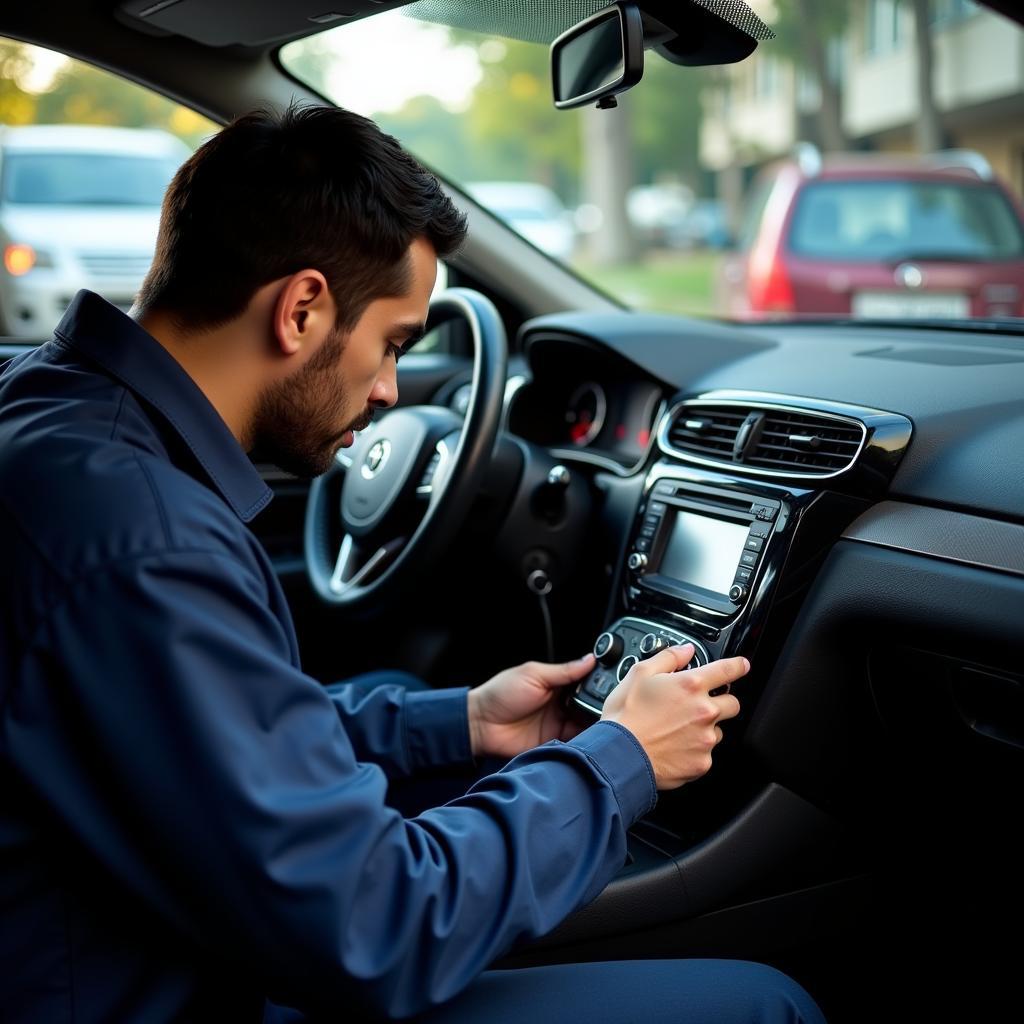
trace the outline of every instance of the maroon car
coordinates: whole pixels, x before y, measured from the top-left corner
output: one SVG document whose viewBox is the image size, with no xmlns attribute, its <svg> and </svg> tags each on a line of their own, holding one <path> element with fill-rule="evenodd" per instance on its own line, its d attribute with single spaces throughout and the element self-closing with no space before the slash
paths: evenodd
<svg viewBox="0 0 1024 1024">
<path fill-rule="evenodd" d="M 719 284 L 719 309 L 729 317 L 744 319 L 794 315 L 883 318 L 949 318 L 1024 316 L 1024 209 L 978 154 L 959 151 L 924 158 L 843 155 L 821 161 L 816 154 L 769 169 L 754 188 L 737 250 L 725 260 Z"/>
</svg>

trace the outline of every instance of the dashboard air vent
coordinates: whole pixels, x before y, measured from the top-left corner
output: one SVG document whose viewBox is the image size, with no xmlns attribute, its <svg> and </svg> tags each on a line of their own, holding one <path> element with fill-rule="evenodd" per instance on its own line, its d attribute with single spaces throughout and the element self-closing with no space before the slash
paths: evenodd
<svg viewBox="0 0 1024 1024">
<path fill-rule="evenodd" d="M 749 412 L 743 408 L 710 406 L 689 408 L 684 406 L 673 419 L 669 427 L 667 440 L 670 446 L 677 450 L 731 462 L 737 437 Z"/>
<path fill-rule="evenodd" d="M 768 475 L 829 477 L 844 472 L 853 465 L 861 451 L 867 435 L 866 427 L 856 419 L 796 408 L 740 403 L 718 403 L 696 399 L 677 407 L 662 436 L 662 445 L 669 451 L 682 457 Z"/>
<path fill-rule="evenodd" d="M 864 437 L 864 429 L 860 425 L 803 413 L 770 411 L 765 413 L 759 440 L 752 447 L 745 459 L 747 465 L 792 472 L 840 472 L 850 467 L 858 454 Z"/>
</svg>

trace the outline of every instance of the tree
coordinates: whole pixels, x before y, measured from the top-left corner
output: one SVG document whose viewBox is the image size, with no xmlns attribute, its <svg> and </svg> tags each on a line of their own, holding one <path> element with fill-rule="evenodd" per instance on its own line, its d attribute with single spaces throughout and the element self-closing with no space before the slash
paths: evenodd
<svg viewBox="0 0 1024 1024">
<path fill-rule="evenodd" d="M 777 17 L 773 25 L 778 37 L 772 44 L 778 54 L 792 61 L 796 67 L 810 73 L 816 81 L 821 99 L 816 118 L 820 144 L 826 151 L 842 151 L 849 148 L 849 141 L 842 124 L 842 104 L 840 86 L 829 60 L 829 42 L 842 36 L 848 23 L 849 5 L 845 3 L 823 4 L 818 0 L 775 0 Z"/>
<path fill-rule="evenodd" d="M 204 117 L 150 90 L 78 61 L 70 61 L 58 73 L 51 87 L 37 97 L 36 123 L 66 123 L 158 128 L 172 132 L 194 147 L 218 127 Z"/>
<path fill-rule="evenodd" d="M 487 176 L 480 166 L 473 148 L 467 137 L 467 126 L 463 118 L 449 110 L 436 97 L 421 95 L 408 100 L 397 112 L 376 114 L 374 118 L 381 128 L 397 138 L 424 163 L 438 171 L 452 175 L 457 169 L 461 182 Z"/>
<path fill-rule="evenodd" d="M 580 120 L 569 113 L 558 111 L 553 106 L 547 48 L 542 45 L 514 40 L 482 40 L 473 36 L 479 54 L 483 73 L 466 114 L 467 138 L 476 155 L 479 172 L 489 178 L 515 179 L 539 182 L 552 188 L 570 202 L 577 197 L 581 160 Z"/>
<path fill-rule="evenodd" d="M 636 245 L 626 209 L 626 194 L 635 181 L 633 156 L 630 94 L 618 96 L 618 105 L 610 109 L 588 108 L 584 110 L 584 191 L 586 199 L 600 209 L 603 218 L 601 228 L 592 238 L 590 256 L 598 266 L 610 266 L 631 262 L 636 256 Z"/>
<path fill-rule="evenodd" d="M 934 55 L 931 30 L 931 0 L 911 0 L 914 24 L 914 45 L 916 57 L 916 72 L 918 103 L 918 116 L 915 126 L 915 137 L 918 151 L 925 154 L 935 152 L 943 147 L 944 134 L 934 92 Z"/>
<path fill-rule="evenodd" d="M 642 82 L 627 95 L 632 111 L 636 177 L 638 181 L 651 182 L 661 177 L 681 179 L 697 192 L 700 188 L 699 134 L 702 113 L 701 92 L 711 82 L 707 69 L 698 67 L 679 67 L 650 51 L 645 54 L 645 68 Z"/>
<path fill-rule="evenodd" d="M 0 40 L 0 124 L 17 125 L 31 124 L 35 119 L 36 97 L 25 88 L 25 82 L 31 72 L 33 64 L 30 48 L 22 44 Z"/>
</svg>

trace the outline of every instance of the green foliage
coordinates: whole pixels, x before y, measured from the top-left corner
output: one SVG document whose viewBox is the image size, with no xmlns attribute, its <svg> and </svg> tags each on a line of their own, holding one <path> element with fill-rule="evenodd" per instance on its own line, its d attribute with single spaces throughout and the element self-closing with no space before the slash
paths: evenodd
<svg viewBox="0 0 1024 1024">
<path fill-rule="evenodd" d="M 31 92 L 26 84 L 35 61 L 35 48 L 2 41 L 0 45 L 0 122 L 11 124 L 83 124 L 166 129 L 194 147 L 217 129 L 217 125 L 191 110 L 147 89 L 81 62 L 68 60 L 58 69 L 52 81 L 43 92 Z"/>
<path fill-rule="evenodd" d="M 644 78 L 631 94 L 634 140 L 634 160 L 638 181 L 651 182 L 661 178 L 679 178 L 697 190 L 700 184 L 699 135 L 701 116 L 701 90 L 711 82 L 706 69 L 679 67 L 651 52 L 645 55 Z"/>
<path fill-rule="evenodd" d="M 396 137 L 425 164 L 439 172 L 444 171 L 464 182 L 477 177 L 473 148 L 469 139 L 465 120 L 449 110 L 436 98 L 424 95 L 412 98 L 398 112 L 377 114 L 374 119 L 383 129 Z"/>
<path fill-rule="evenodd" d="M 420 96 L 408 101 L 398 112 L 376 115 L 376 120 L 428 164 L 457 180 L 519 180 L 539 182 L 553 188 L 569 204 L 579 201 L 582 157 L 581 111 L 557 111 L 552 103 L 548 47 L 539 44 L 509 40 L 490 40 L 466 31 L 450 30 L 452 43 L 474 46 L 481 63 L 482 77 L 465 112 L 452 112 L 432 97 Z M 637 180 L 680 179 L 699 187 L 698 139 L 701 111 L 700 92 L 708 78 L 703 69 L 680 68 L 649 52 L 643 80 L 629 96 Z M 304 55 L 301 67 L 290 61 L 296 75 L 319 75 L 322 82 L 326 73 L 320 58 Z"/>
<path fill-rule="evenodd" d="M 32 68 L 32 61 L 30 49 L 20 44 L 0 40 L 0 124 L 19 125 L 32 124 L 35 117 L 35 97 L 24 88 L 24 83 Z"/>
<path fill-rule="evenodd" d="M 804 69 L 814 72 L 816 68 L 814 55 L 809 48 L 809 41 L 814 40 L 823 47 L 829 40 L 841 37 L 845 32 L 849 24 L 853 8 L 857 8 L 857 3 L 821 3 L 816 0 L 774 0 L 776 16 L 771 25 L 776 34 L 776 39 L 764 44 L 765 50 L 791 62 Z"/>
<path fill-rule="evenodd" d="M 580 120 L 578 114 L 557 111 L 552 103 L 548 50 L 542 45 L 511 40 L 485 42 L 479 49 L 483 73 L 465 117 L 467 132 L 474 156 L 474 174 L 477 178 L 527 180 L 548 185 L 570 200 L 575 199 L 580 168 Z"/>
</svg>

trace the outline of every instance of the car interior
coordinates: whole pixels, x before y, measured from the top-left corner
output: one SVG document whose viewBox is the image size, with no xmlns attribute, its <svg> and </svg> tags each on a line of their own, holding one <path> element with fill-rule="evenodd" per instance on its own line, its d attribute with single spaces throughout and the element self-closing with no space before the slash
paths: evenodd
<svg viewBox="0 0 1024 1024">
<path fill-rule="evenodd" d="M 573 658 L 593 648 L 598 665 L 568 698 L 582 722 L 596 721 L 605 697 L 635 662 L 683 639 L 694 643 L 696 663 L 743 654 L 753 670 L 733 688 L 742 704 L 705 778 L 661 797 L 654 811 L 630 830 L 628 863 L 597 898 L 540 941 L 512 950 L 497 967 L 636 958 L 725 957 L 770 962 L 802 982 L 832 1020 L 892 1020 L 951 1013 L 967 1020 L 1000 1019 L 1011 998 L 1022 898 L 1019 800 L 1024 772 L 1024 318 L 893 321 L 792 317 L 745 323 L 634 310 L 539 250 L 454 184 L 448 185 L 470 224 L 467 243 L 445 268 L 447 287 L 431 301 L 429 344 L 401 359 L 399 406 L 359 435 L 330 472 L 310 485 L 254 457 L 276 498 L 251 526 L 271 556 L 294 613 L 307 672 L 325 683 L 373 668 L 407 669 L 433 686 L 474 685 L 517 661 Z M 60 52 L 146 86 L 221 124 L 257 106 L 330 102 L 287 70 L 280 49 L 292 41 L 406 6 L 393 0 L 351 0 L 326 11 L 322 0 L 84 0 L 3 5 L 0 35 Z M 745 60 L 771 33 L 745 3 L 637 1 L 641 49 L 658 49 L 685 88 L 693 69 Z M 603 0 L 426 0 L 432 21 L 513 36 L 517 23 L 545 44 L 606 8 Z M 0 341 L 0 360 L 19 354 L 31 341 Z M 1012 4 L 990 4 L 1020 21 Z"/>
</svg>

